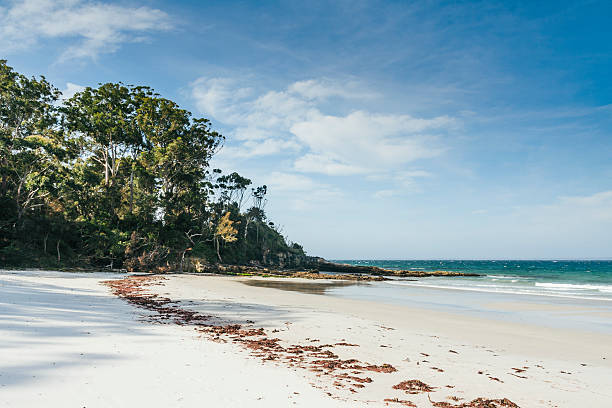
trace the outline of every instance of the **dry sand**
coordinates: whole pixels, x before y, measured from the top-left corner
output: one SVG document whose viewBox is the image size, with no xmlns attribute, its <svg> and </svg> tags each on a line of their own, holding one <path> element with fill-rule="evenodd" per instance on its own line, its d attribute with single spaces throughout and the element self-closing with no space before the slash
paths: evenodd
<svg viewBox="0 0 612 408">
<path fill-rule="evenodd" d="M 279 338 L 277 344 L 286 350 L 295 345 L 355 344 L 325 348 L 344 361 L 356 359 L 363 365 L 392 365 L 397 372 L 312 371 L 307 360 L 293 364 L 280 357 L 265 361 L 229 335 L 213 342 L 190 326 L 148 323 L 142 316 L 151 314 L 111 295 L 99 281 L 120 277 L 101 274 L 0 274 L 0 406 L 101 407 L 117 406 L 181 407 L 204 406 L 234 407 L 251 406 L 386 406 L 385 399 L 409 400 L 419 407 L 432 407 L 432 401 L 460 404 L 481 397 L 494 399 L 507 398 L 522 407 L 612 407 L 612 336 L 578 331 L 546 328 L 322 295 L 322 282 L 184 275 L 171 275 L 158 286 L 147 286 L 147 291 L 181 302 L 176 306 L 214 316 L 210 324 L 240 323 L 245 328 L 264 328 L 268 338 Z M 435 388 L 431 393 L 409 394 L 392 386 L 415 378 Z M 293 291 L 251 285 L 255 280 L 267 286 L 292 285 Z M 336 378 L 346 372 L 351 376 L 372 382 Z M 391 401 L 389 406 L 402 406 Z"/>
<path fill-rule="evenodd" d="M 351 404 L 340 404 L 314 388 L 298 373 L 248 358 L 233 345 L 204 341 L 196 336 L 193 331 L 176 325 L 154 325 L 140 320 L 142 312 L 110 294 L 108 288 L 98 283 L 103 280 L 120 276 L 103 274 L 69 274 L 45 273 L 9 275 L 0 272 L 0 407 L 24 408 L 37 407 L 59 408 L 160 407 L 281 407 L 290 406 L 349 407 Z"/>
</svg>

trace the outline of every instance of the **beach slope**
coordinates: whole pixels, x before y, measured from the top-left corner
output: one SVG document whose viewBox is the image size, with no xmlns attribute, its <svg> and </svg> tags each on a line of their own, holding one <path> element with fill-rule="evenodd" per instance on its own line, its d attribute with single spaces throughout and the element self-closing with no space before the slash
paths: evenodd
<svg viewBox="0 0 612 408">
<path fill-rule="evenodd" d="M 326 287 L 351 283 L 347 282 L 194 275 L 130 276 L 103 274 L 67 274 L 47 272 L 0 272 L 0 362 L 0 406 L 14 407 L 33 406 L 170 406 L 318 406 L 519 407 L 609 407 L 612 400 L 612 364 L 609 355 L 610 335 L 545 327 L 324 295 Z"/>
<path fill-rule="evenodd" d="M 199 407 L 206 406 L 227 407 L 314 406 L 323 407 L 352 406 L 332 399 L 313 387 L 299 374 L 249 358 L 233 345 L 201 340 L 195 331 L 176 325 L 161 325 L 143 321 L 141 311 L 112 295 L 102 281 L 122 277 L 115 274 L 85 274 L 42 272 L 5 272 L 0 272 L 0 407 L 20 408 L 42 406 L 53 408 L 76 407 Z"/>
</svg>

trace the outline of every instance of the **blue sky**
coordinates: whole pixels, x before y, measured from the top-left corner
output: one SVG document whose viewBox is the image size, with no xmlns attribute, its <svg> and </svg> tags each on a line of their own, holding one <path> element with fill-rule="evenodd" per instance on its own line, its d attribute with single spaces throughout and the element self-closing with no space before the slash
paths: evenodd
<svg viewBox="0 0 612 408">
<path fill-rule="evenodd" d="M 290 239 L 302 243 L 309 253 L 332 258 L 430 259 L 435 258 L 612 258 L 612 75 L 612 3 L 604 1 L 338 1 L 334 2 L 162 1 L 92 2 L 85 0 L 0 1 L 0 50 L 11 66 L 26 75 L 43 74 L 66 93 L 107 81 L 149 85 L 199 116 L 207 117 L 229 139 L 214 164 L 269 186 L 268 214 Z"/>
</svg>

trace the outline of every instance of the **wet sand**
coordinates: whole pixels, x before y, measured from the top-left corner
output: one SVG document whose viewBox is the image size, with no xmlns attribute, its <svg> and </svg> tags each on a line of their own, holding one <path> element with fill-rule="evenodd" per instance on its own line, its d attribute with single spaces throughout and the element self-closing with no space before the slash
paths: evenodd
<svg viewBox="0 0 612 408">
<path fill-rule="evenodd" d="M 386 399 L 407 400 L 424 407 L 434 406 L 429 400 L 464 403 L 479 397 L 494 399 L 507 398 L 522 407 L 573 407 L 580 406 L 607 407 L 612 399 L 612 336 L 584 331 L 542 327 L 430 310 L 416 309 L 403 306 L 319 295 L 338 286 L 331 282 L 300 280 L 220 277 L 176 276 L 155 289 L 155 293 L 188 302 L 190 309 L 212 314 L 222 320 L 262 328 L 282 346 L 344 343 L 358 345 L 353 347 L 338 346 L 328 349 L 343 361 L 353 359 L 379 366 L 387 363 L 398 370 L 390 373 L 367 373 L 371 380 L 361 388 L 334 386 L 335 374 L 301 369 L 303 376 L 322 390 L 340 399 L 375 406 Z M 436 388 L 431 393 L 407 394 L 392 387 L 404 381 L 416 379 Z M 287 366 L 281 358 L 265 362 L 300 372 L 299 368 Z"/>
<path fill-rule="evenodd" d="M 249 280 L 243 280 L 242 283 L 248 286 L 270 288 L 303 293 L 308 294 L 316 294 L 323 295 L 330 289 L 335 288 L 359 285 L 363 285 L 362 283 L 347 281 L 339 281 L 323 282 L 311 281 L 287 280 L 285 279 L 281 280 L 265 279 L 261 280 L 257 279 L 253 279 Z"/>
</svg>

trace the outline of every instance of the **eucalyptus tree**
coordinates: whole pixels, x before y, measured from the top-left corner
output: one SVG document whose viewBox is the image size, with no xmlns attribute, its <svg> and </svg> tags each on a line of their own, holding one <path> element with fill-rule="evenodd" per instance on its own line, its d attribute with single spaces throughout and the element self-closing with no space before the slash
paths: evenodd
<svg viewBox="0 0 612 408">
<path fill-rule="evenodd" d="M 226 206 L 235 202 L 240 212 L 245 197 L 245 193 L 249 185 L 252 184 L 251 180 L 242 176 L 236 172 L 234 172 L 228 175 L 223 175 L 217 178 L 216 184 L 221 191 L 221 195 L 220 199 Z"/>
<path fill-rule="evenodd" d="M 7 65 L 5 60 L 0 60 L 0 197 L 2 201 L 2 213 L 0 227 L 19 226 L 25 214 L 34 210 L 45 206 L 45 198 L 49 197 L 56 181 L 55 177 L 57 168 L 66 153 L 62 132 L 57 128 L 56 102 L 60 94 L 44 77 L 30 78 L 17 73 Z"/>
<path fill-rule="evenodd" d="M 131 87 L 118 83 L 104 83 L 95 88 L 89 87 L 77 93 L 71 98 L 65 101 L 61 109 L 64 128 L 80 146 L 80 156 L 73 165 L 73 171 L 82 176 L 72 181 L 72 189 L 66 193 L 71 196 L 72 205 L 87 212 L 81 212 L 80 216 L 84 222 L 88 222 L 97 233 L 88 235 L 93 240 L 91 244 L 97 251 L 101 248 L 114 248 L 117 234 L 121 235 L 117 229 L 120 221 L 120 210 L 123 200 L 122 191 L 125 187 L 127 178 L 124 169 L 131 152 L 143 143 L 135 129 L 135 111 Z"/>
<path fill-rule="evenodd" d="M 62 110 L 65 116 L 65 125 L 68 130 L 74 132 L 80 137 L 84 153 L 98 164 L 104 176 L 104 185 L 108 187 L 113 185 L 118 174 L 121 159 L 125 157 L 130 150 L 140 145 L 142 141 L 138 138 L 138 134 L 134 130 L 134 121 L 135 111 L 130 88 L 120 83 L 105 83 L 96 88 L 89 87 L 76 94 L 65 102 Z"/>
<path fill-rule="evenodd" d="M 224 139 L 222 135 L 211 129 L 210 121 L 203 118 L 193 118 L 191 113 L 181 108 L 173 101 L 159 97 L 147 89 L 141 89 L 136 96 L 137 113 L 136 120 L 139 131 L 143 136 L 145 148 L 141 155 L 142 163 L 154 177 L 157 194 L 157 212 L 166 223 L 175 222 L 179 217 L 187 215 L 192 218 L 196 218 L 202 213 L 208 197 L 209 189 L 208 175 L 209 171 L 209 161 L 218 150 Z"/>
<path fill-rule="evenodd" d="M 43 77 L 29 78 L 15 71 L 0 59 L 0 263 L 24 264 L 24 260 L 36 257 L 58 264 L 70 262 L 144 269 L 169 268 L 179 259 L 182 264 L 187 253 L 197 257 L 238 262 L 266 259 L 262 253 L 286 249 L 286 244 L 278 232 L 265 223 L 266 186 L 251 188 L 251 195 L 246 195 L 252 181 L 233 171 L 225 175 L 220 169 L 210 169 L 210 160 L 222 145 L 225 137 L 213 130 L 209 120 L 196 117 L 148 87 L 109 83 L 84 89 L 59 105 L 60 92 Z M 257 223 L 257 234 L 248 231 L 251 222 Z M 253 205 L 244 214 L 241 209 L 249 200 Z M 54 251 L 48 251 L 50 241 Z"/>
<path fill-rule="evenodd" d="M 256 221 L 262 222 L 266 218 L 264 210 L 267 201 L 265 197 L 267 193 L 267 185 L 263 185 L 256 188 L 251 188 L 251 197 L 253 202 L 253 206 L 246 211 L 245 218 L 245 223 L 244 238 L 246 239 L 248 235 L 248 226 L 251 222 Z M 256 240 L 259 241 L 259 227 L 257 224 L 256 232 L 257 230 Z"/>
</svg>

